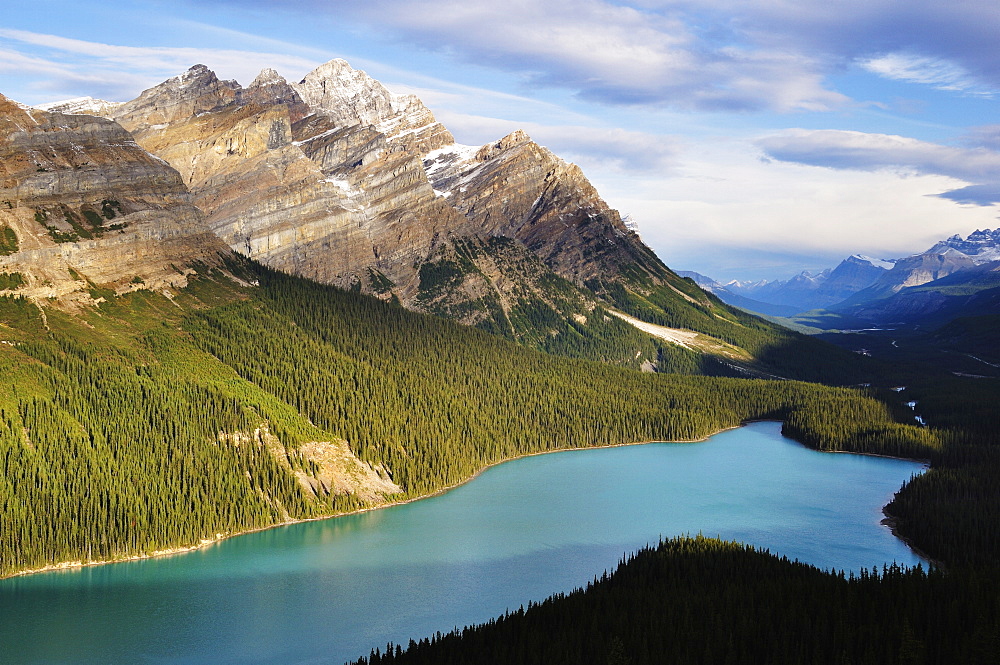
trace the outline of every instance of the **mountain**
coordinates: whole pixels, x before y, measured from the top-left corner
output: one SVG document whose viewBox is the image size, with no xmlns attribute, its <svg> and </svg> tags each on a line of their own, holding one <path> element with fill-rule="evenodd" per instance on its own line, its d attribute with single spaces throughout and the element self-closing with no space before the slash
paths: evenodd
<svg viewBox="0 0 1000 665">
<path fill-rule="evenodd" d="M 782 316 L 790 316 L 798 312 L 829 307 L 868 287 L 894 265 L 894 261 L 874 258 L 859 254 L 855 254 L 845 259 L 833 269 L 827 269 L 815 274 L 805 271 L 787 280 L 750 282 L 746 283 L 734 281 L 723 286 L 731 293 L 764 303 L 757 308 L 749 307 L 752 311 Z"/>
<path fill-rule="evenodd" d="M 176 289 L 185 285 L 189 276 L 201 270 L 221 266 L 231 250 L 209 231 L 178 173 L 167 164 L 140 148 L 129 134 L 113 121 L 89 115 L 69 115 L 26 108 L 0 96 L 0 271 L 6 291 L 41 301 L 57 299 L 70 309 L 95 304 L 106 293 L 122 293 L 138 289 Z"/>
<path fill-rule="evenodd" d="M 974 231 L 965 240 L 957 234 L 934 245 L 927 253 L 943 254 L 949 249 L 954 249 L 973 259 L 975 263 L 980 264 L 1000 260 L 1000 228 L 993 230 L 987 229 Z"/>
<path fill-rule="evenodd" d="M 963 240 L 959 234 L 937 243 L 925 252 L 897 260 L 890 270 L 883 272 L 871 285 L 854 293 L 843 301 L 827 307 L 828 312 L 809 313 L 797 318 L 800 322 L 824 328 L 880 327 L 906 325 L 940 325 L 955 317 L 993 313 L 989 291 L 999 286 L 997 267 L 1000 254 L 1000 229 L 994 230 L 976 231 Z"/>
<path fill-rule="evenodd" d="M 932 313 L 944 302 L 943 296 L 928 295 L 934 288 L 910 291 L 900 299 L 891 299 L 896 294 L 910 288 L 932 283 L 954 274 L 967 271 L 1000 259 L 1000 228 L 975 231 L 966 238 L 956 235 L 941 241 L 922 253 L 896 260 L 876 259 L 858 253 L 842 261 L 836 268 L 815 274 L 804 272 L 786 281 L 744 283 L 735 281 L 722 285 L 712 280 L 709 289 L 728 303 L 761 313 L 782 316 L 792 316 L 785 308 L 793 308 L 800 312 L 827 310 L 835 315 L 821 314 L 796 317 L 796 321 L 812 326 L 830 327 L 866 325 L 876 321 L 883 323 L 894 318 L 901 320 Z M 954 292 L 954 285 L 966 279 L 959 277 L 957 281 L 943 284 Z M 734 296 L 749 298 L 759 303 L 742 303 Z M 978 275 L 970 273 L 967 277 L 972 282 L 982 281 Z M 776 305 L 786 313 L 777 313 Z"/>
<path fill-rule="evenodd" d="M 671 371 L 702 371 L 806 377 L 797 358 L 821 354 L 787 352 L 813 343 L 727 306 L 667 268 L 598 193 L 578 167 L 564 161 L 520 131 L 483 146 L 461 146 L 416 96 L 393 94 L 380 83 L 341 60 L 333 60 L 293 83 L 267 68 L 247 87 L 220 78 L 199 64 L 121 104 L 79 100 L 53 107 L 106 115 L 128 131 L 134 144 L 177 171 L 181 191 L 210 231 L 233 251 L 277 270 L 396 302 L 412 310 L 442 315 L 549 351 Z M 656 343 L 607 308 L 658 326 L 698 333 L 690 345 Z M 839 374 L 846 364 L 830 361 L 828 369 Z M 675 341 L 678 333 L 667 331 L 662 336 Z"/>
<path fill-rule="evenodd" d="M 112 112 L 117 107 L 122 104 L 119 102 L 111 102 L 91 97 L 81 97 L 48 104 L 41 104 L 35 107 L 35 109 L 52 112 L 66 114 L 105 115 Z"/>
<path fill-rule="evenodd" d="M 703 288 L 713 293 L 726 303 L 745 310 L 771 316 L 790 317 L 797 313 L 831 306 L 868 287 L 894 265 L 894 261 L 877 259 L 858 254 L 845 259 L 833 269 L 827 269 L 815 274 L 805 271 L 788 280 L 745 282 L 733 280 L 724 284 L 705 276 L 690 272 L 678 272 L 683 276 L 691 277 Z"/>
<path fill-rule="evenodd" d="M 821 307 L 843 301 L 858 292 L 868 287 L 883 276 L 887 271 L 891 271 L 896 264 L 896 260 L 877 259 L 859 254 L 855 254 L 842 261 L 837 267 L 832 270 L 816 291 L 815 305 Z"/>
<path fill-rule="evenodd" d="M 734 288 L 745 288 L 744 284 L 737 282 L 731 282 L 730 285 L 723 284 L 711 278 L 692 271 L 677 271 L 677 274 L 683 277 L 692 279 L 699 287 L 713 294 L 727 304 L 747 311 L 771 316 L 788 317 L 792 316 L 800 311 L 799 307 L 771 303 L 746 297 L 734 292 Z"/>
<path fill-rule="evenodd" d="M 829 308 L 835 311 L 844 311 L 856 305 L 887 297 L 907 287 L 917 286 L 943 278 L 953 273 L 974 267 L 978 264 L 974 259 L 951 246 L 939 251 L 930 250 L 924 253 L 900 259 L 896 262 L 892 269 L 882 274 L 869 286 L 855 293 L 848 298 Z"/>
<path fill-rule="evenodd" d="M 872 325 L 916 325 L 927 326 L 940 325 L 957 317 L 993 314 L 1000 314 L 997 304 L 996 293 L 1000 287 L 1000 260 L 979 265 L 965 265 L 962 259 L 963 268 L 952 272 L 945 269 L 943 276 L 917 285 L 904 287 L 883 297 L 864 300 L 855 304 L 849 301 L 836 308 L 834 313 Z"/>
<path fill-rule="evenodd" d="M 266 70 L 246 89 L 199 66 L 121 105 L 71 107 L 117 118 L 29 109 L 0 97 L 0 476 L 0 575 L 182 551 L 242 532 L 425 496 L 466 480 L 485 467 L 516 456 L 558 449 L 657 440 L 695 440 L 752 419 L 784 419 L 789 434 L 816 448 L 932 459 L 935 467 L 899 491 L 901 528 L 933 556 L 959 550 L 996 560 L 996 456 L 988 453 L 998 427 L 986 417 L 964 438 L 896 421 L 891 406 L 857 390 L 759 377 L 810 378 L 856 383 L 871 367 L 864 358 L 786 331 L 731 307 L 664 267 L 575 169 L 519 132 L 476 149 L 458 146 L 416 99 L 389 96 L 345 64 L 335 63 L 295 85 Z M 656 342 L 618 319 L 629 315 L 685 345 Z M 399 306 L 441 314 L 519 339 L 521 343 Z M 974 404 L 975 413 L 995 413 L 993 397 Z M 795 599 L 797 588 L 752 596 Z M 656 374 L 614 365 L 656 364 Z M 757 381 L 681 374 L 749 375 Z M 729 572 L 714 566 L 709 577 L 723 580 Z M 948 384 L 947 397 L 970 401 Z M 968 325 L 953 337 L 978 334 Z M 936 414 L 960 413 L 948 404 Z"/>
<path fill-rule="evenodd" d="M 694 439 L 741 422 L 831 401 L 832 409 L 847 401 L 871 412 L 870 400 L 854 393 L 793 382 L 719 380 L 665 373 L 653 374 L 534 351 L 494 335 L 359 294 L 276 272 L 240 256 L 211 231 L 181 173 L 144 149 L 118 124 L 102 117 L 32 110 L 0 97 L 0 370 L 5 386 L 0 394 L 0 575 L 187 549 L 244 531 L 422 496 L 463 481 L 484 467 L 514 456 L 551 449 L 647 440 Z M 595 306 L 590 319 L 563 335 L 613 358 L 650 356 L 665 365 L 699 357 L 692 350 L 670 351 Z M 170 82 L 176 88 L 209 79 L 193 100 L 179 99 L 156 120 L 211 104 L 225 108 L 198 116 L 238 125 L 241 109 L 229 109 L 236 87 L 198 73 Z M 241 150 L 256 150 L 275 125 L 246 126 Z M 497 256 L 520 241 L 495 237 Z M 580 330 L 613 330 L 606 338 L 587 338 Z M 271 150 L 302 161 L 280 140 Z M 547 275 L 540 257 L 532 265 Z"/>
<path fill-rule="evenodd" d="M 733 282 L 728 288 L 740 295 L 776 305 L 791 307 L 801 311 L 809 308 L 815 300 L 815 294 L 820 286 L 828 278 L 830 271 L 826 270 L 815 274 L 809 271 L 804 271 L 787 280 L 765 281 L 748 284 Z"/>
<path fill-rule="evenodd" d="M 409 308 L 437 313 L 515 337 L 528 333 L 522 312 L 547 312 L 558 320 L 588 315 L 595 296 L 583 287 L 588 279 L 614 277 L 625 267 L 659 282 L 673 275 L 601 199 L 580 171 L 518 132 L 485 147 L 460 146 L 416 96 L 391 94 L 383 85 L 339 59 L 320 66 L 297 83 L 289 83 L 273 70 L 264 70 L 248 88 L 220 79 L 202 65 L 144 92 L 136 99 L 111 109 L 109 115 L 131 132 L 139 144 L 177 168 L 212 230 L 236 251 L 276 269 L 400 302 Z"/>
</svg>

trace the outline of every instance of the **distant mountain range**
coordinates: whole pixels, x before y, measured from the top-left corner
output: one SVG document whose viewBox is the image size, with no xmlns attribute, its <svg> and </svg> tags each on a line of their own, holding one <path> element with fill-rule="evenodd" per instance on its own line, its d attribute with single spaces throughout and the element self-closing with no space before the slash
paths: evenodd
<svg viewBox="0 0 1000 665">
<path fill-rule="evenodd" d="M 957 234 L 934 245 L 925 252 L 900 259 L 876 259 L 859 254 L 847 258 L 836 267 L 816 274 L 804 272 L 786 281 L 738 282 L 721 283 L 696 273 L 680 272 L 682 276 L 691 277 L 701 286 L 733 306 L 772 316 L 793 317 L 795 321 L 823 329 L 910 324 L 942 324 L 960 316 L 1000 313 L 995 304 L 998 299 L 990 290 L 1000 288 L 1000 228 L 993 230 L 977 230 L 964 239 Z"/>
<path fill-rule="evenodd" d="M 725 283 L 720 283 L 707 277 L 682 271 L 677 274 L 694 278 L 697 283 L 713 293 L 729 304 L 760 313 L 777 316 L 790 316 L 801 312 L 835 305 L 872 284 L 883 274 L 889 271 L 896 262 L 892 260 L 876 259 L 859 254 L 844 259 L 837 267 L 817 273 L 805 271 L 787 280 L 744 282 L 736 280 Z"/>
</svg>

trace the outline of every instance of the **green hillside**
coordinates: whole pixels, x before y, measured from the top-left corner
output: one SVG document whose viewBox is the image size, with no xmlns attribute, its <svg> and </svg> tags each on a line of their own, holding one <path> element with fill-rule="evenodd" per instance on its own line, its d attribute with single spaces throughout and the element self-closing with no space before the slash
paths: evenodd
<svg viewBox="0 0 1000 665">
<path fill-rule="evenodd" d="M 415 314 L 378 300 L 250 266 L 234 265 L 232 271 L 260 286 L 244 287 L 218 271 L 195 281 L 176 298 L 143 291 L 109 299 L 95 309 L 73 315 L 13 297 L 0 298 L 0 370 L 11 389 L 0 392 L 0 511 L 5 527 L 0 533 L 1 573 L 80 559 L 116 559 L 304 517 L 333 514 L 364 504 L 422 495 L 466 479 L 485 465 L 529 452 L 650 440 L 696 439 L 753 418 L 792 418 L 801 437 L 823 446 L 926 457 L 939 447 L 933 432 L 894 423 L 887 408 L 858 392 L 795 382 L 728 379 L 646 373 L 587 360 L 556 357 L 431 316 Z M 298 452 L 307 441 L 342 441 L 369 467 L 383 470 L 402 491 L 373 497 L 303 481 L 319 478 L 318 461 Z"/>
</svg>

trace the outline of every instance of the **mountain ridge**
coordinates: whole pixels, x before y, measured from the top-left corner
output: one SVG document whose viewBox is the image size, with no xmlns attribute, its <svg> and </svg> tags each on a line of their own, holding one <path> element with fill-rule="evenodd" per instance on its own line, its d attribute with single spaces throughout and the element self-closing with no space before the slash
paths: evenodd
<svg viewBox="0 0 1000 665">
<path fill-rule="evenodd" d="M 281 271 L 395 302 L 414 310 L 440 315 L 521 341 L 528 346 L 652 369 L 798 377 L 805 366 L 791 358 L 820 355 L 806 350 L 813 342 L 725 305 L 670 270 L 602 198 L 577 165 L 567 163 L 520 131 L 479 147 L 461 146 L 416 97 L 393 94 L 365 73 L 335 59 L 293 84 L 266 68 L 246 88 L 199 65 L 146 90 L 129 102 L 96 106 L 131 133 L 131 141 L 163 166 L 176 169 L 179 191 L 207 228 L 231 250 Z M 730 351 L 711 361 L 681 345 L 657 342 L 606 311 L 607 307 L 660 327 L 690 330 L 707 337 L 702 349 L 743 349 L 738 355 L 748 359 L 736 368 Z M 829 361 L 822 376 L 852 376 L 851 363 Z M 142 288 L 141 275 L 131 288 Z"/>
</svg>

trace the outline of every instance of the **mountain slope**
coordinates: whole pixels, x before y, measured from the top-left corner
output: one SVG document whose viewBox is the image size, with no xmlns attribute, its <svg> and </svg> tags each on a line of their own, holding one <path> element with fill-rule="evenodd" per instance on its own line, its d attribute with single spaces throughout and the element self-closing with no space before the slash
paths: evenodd
<svg viewBox="0 0 1000 665">
<path fill-rule="evenodd" d="M 147 289 L 108 298 L 101 306 L 70 315 L 52 309 L 45 322 L 31 301 L 0 297 L 0 368 L 17 389 L 0 393 L 0 510 L 6 527 L 0 532 L 1 574 L 62 561 L 116 559 L 196 543 L 253 528 L 428 493 L 468 478 L 485 465 L 533 451 L 649 440 L 693 439 L 752 418 L 792 416 L 795 412 L 853 413 L 860 420 L 831 430 L 818 413 L 800 431 L 825 446 L 886 444 L 920 452 L 934 441 L 915 428 L 893 425 L 884 407 L 856 392 L 792 382 L 766 382 L 642 373 L 599 363 L 554 357 L 454 323 L 262 268 L 230 263 L 227 268 L 244 286 L 218 272 L 197 277 L 170 298 Z"/>
<path fill-rule="evenodd" d="M 918 326 L 925 328 L 939 326 L 956 317 L 992 314 L 997 310 L 989 291 L 1000 286 L 996 257 L 1000 255 L 1000 229 L 996 232 L 988 230 L 973 232 L 966 241 L 957 235 L 936 244 L 926 252 L 896 261 L 892 269 L 885 272 L 870 286 L 855 293 L 844 301 L 828 307 L 828 311 L 806 313 L 794 319 L 799 322 L 826 329 L 863 327 Z"/>
<path fill-rule="evenodd" d="M 788 333 L 756 321 L 749 338 L 739 316 L 671 272 L 600 197 L 577 166 L 564 162 L 520 132 L 479 148 L 461 147 L 416 97 L 393 95 L 379 83 L 342 61 L 331 61 L 312 72 L 297 84 L 265 69 L 247 89 L 199 65 L 107 111 L 132 133 L 138 144 L 176 167 L 211 230 L 236 251 L 282 271 L 399 302 L 410 309 L 441 314 L 539 347 L 593 356 L 578 339 L 600 340 L 600 355 L 616 362 L 671 369 L 696 367 L 689 351 L 662 346 L 628 354 L 616 340 L 636 335 L 624 331 L 622 322 L 598 311 L 608 305 L 660 325 L 687 327 L 730 344 L 749 344 L 752 357 L 765 346 L 780 346 Z"/>
<path fill-rule="evenodd" d="M 204 227 L 202 213 L 193 205 L 181 179 L 169 165 L 142 150 L 120 126 L 102 118 L 86 115 L 66 115 L 24 108 L 0 96 L 0 233 L 3 239 L 0 267 L 8 291 L 38 299 L 57 298 L 65 303 L 90 304 L 101 297 L 95 286 L 119 292 L 140 288 L 182 287 L 199 266 L 221 266 L 221 257 L 232 252 Z"/>
</svg>

